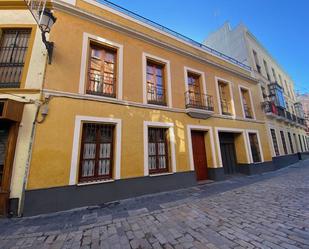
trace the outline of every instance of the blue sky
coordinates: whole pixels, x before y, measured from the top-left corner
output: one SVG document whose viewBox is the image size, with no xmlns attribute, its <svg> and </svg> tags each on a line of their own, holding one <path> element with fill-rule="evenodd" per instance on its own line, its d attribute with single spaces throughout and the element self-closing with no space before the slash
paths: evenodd
<svg viewBox="0 0 309 249">
<path fill-rule="evenodd" d="M 140 0 L 109 0 L 115 3 L 174 30 L 200 42 L 211 32 L 215 30 L 227 21 L 229 21 L 233 27 L 242 22 L 244 23 L 288 73 L 294 81 L 296 90 L 309 93 L 309 65 L 308 61 L 309 57 L 309 1 L 305 0 L 254 0 L 216 0 L 211 1 L 207 0 L 193 0 L 189 1 L 173 0 L 158 0 L 154 1 Z"/>
</svg>

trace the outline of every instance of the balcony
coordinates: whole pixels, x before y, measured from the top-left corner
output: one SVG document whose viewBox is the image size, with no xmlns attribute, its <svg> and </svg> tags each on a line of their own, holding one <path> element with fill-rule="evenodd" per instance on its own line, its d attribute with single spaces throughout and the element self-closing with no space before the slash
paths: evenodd
<svg viewBox="0 0 309 249">
<path fill-rule="evenodd" d="M 284 120 L 286 117 L 285 112 L 285 108 L 279 107 L 277 107 L 278 114 L 278 118 Z"/>
<path fill-rule="evenodd" d="M 150 104 L 165 106 L 166 106 L 165 88 L 164 88 L 161 86 L 155 85 L 151 83 L 148 83 L 147 86 L 147 103 Z"/>
<path fill-rule="evenodd" d="M 306 126 L 305 119 L 303 118 L 297 117 L 297 123 L 301 126 Z"/>
<path fill-rule="evenodd" d="M 266 115 L 270 117 L 277 117 L 278 115 L 278 110 L 274 103 L 270 101 L 266 101 L 262 103 L 262 106 Z"/>
<path fill-rule="evenodd" d="M 185 102 L 187 113 L 190 116 L 196 118 L 206 119 L 210 117 L 214 110 L 213 101 L 213 96 L 205 94 L 202 94 L 198 92 L 191 91 L 187 91 L 186 93 L 185 91 Z"/>
<path fill-rule="evenodd" d="M 292 116 L 292 114 L 288 111 L 286 111 L 286 119 L 288 122 L 292 122 L 293 121 Z"/>
</svg>

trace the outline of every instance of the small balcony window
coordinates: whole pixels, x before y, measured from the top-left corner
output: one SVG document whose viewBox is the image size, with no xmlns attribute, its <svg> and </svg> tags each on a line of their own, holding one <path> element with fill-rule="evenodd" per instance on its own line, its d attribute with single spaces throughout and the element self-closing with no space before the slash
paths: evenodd
<svg viewBox="0 0 309 249">
<path fill-rule="evenodd" d="M 253 118 L 253 114 L 252 109 L 250 95 L 248 90 L 243 88 L 241 88 L 241 95 L 243 107 L 244 114 L 245 118 L 251 119 Z"/>
<path fill-rule="evenodd" d="M 201 88 L 200 84 L 200 80 L 201 76 L 197 74 L 189 72 L 187 74 L 188 87 L 188 91 L 186 93 L 185 91 L 185 96 L 186 108 L 194 108 L 206 110 L 211 111 L 213 111 L 213 100 L 212 96 L 205 94 L 203 94 Z"/>
<path fill-rule="evenodd" d="M 164 105 L 165 107 L 166 103 L 166 91 L 165 87 L 164 70 L 164 65 L 148 60 L 147 61 L 147 100 L 148 104 Z"/>
<path fill-rule="evenodd" d="M 117 50 L 112 48 L 101 45 L 90 43 L 90 50 L 89 67 L 87 88 L 86 93 L 89 94 L 98 95 L 115 98 L 116 96 L 116 70 Z"/>
<path fill-rule="evenodd" d="M 218 86 L 220 98 L 221 114 L 225 115 L 232 116 L 232 109 L 231 94 L 230 92 L 228 83 L 227 83 L 220 81 L 218 82 Z"/>
<path fill-rule="evenodd" d="M 0 38 L 0 88 L 19 88 L 20 86 L 27 51 L 29 43 L 29 39 L 31 34 L 31 29 L 3 29 L 2 34 Z"/>
</svg>

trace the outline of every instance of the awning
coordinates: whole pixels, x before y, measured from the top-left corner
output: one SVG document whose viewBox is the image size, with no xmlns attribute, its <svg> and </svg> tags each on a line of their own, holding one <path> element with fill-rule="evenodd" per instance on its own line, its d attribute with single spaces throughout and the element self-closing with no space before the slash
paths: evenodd
<svg viewBox="0 0 309 249">
<path fill-rule="evenodd" d="M 21 122 L 23 112 L 24 104 L 23 102 L 19 102 L 14 100 L 8 99 L 0 99 L 0 120 L 3 119 L 17 122 Z"/>
</svg>

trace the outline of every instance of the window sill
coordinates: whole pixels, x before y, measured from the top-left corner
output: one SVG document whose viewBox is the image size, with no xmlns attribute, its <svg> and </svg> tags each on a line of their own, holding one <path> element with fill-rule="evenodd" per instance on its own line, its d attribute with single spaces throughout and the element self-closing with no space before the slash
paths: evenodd
<svg viewBox="0 0 309 249">
<path fill-rule="evenodd" d="M 110 183 L 115 181 L 114 179 L 111 179 L 107 180 L 102 180 L 90 182 L 80 183 L 77 184 L 77 186 L 82 186 L 93 185 L 97 184 Z"/>
<path fill-rule="evenodd" d="M 150 174 L 149 173 L 149 177 L 157 177 L 167 175 L 171 175 L 175 173 L 173 172 L 166 172 L 164 173 Z"/>
</svg>

